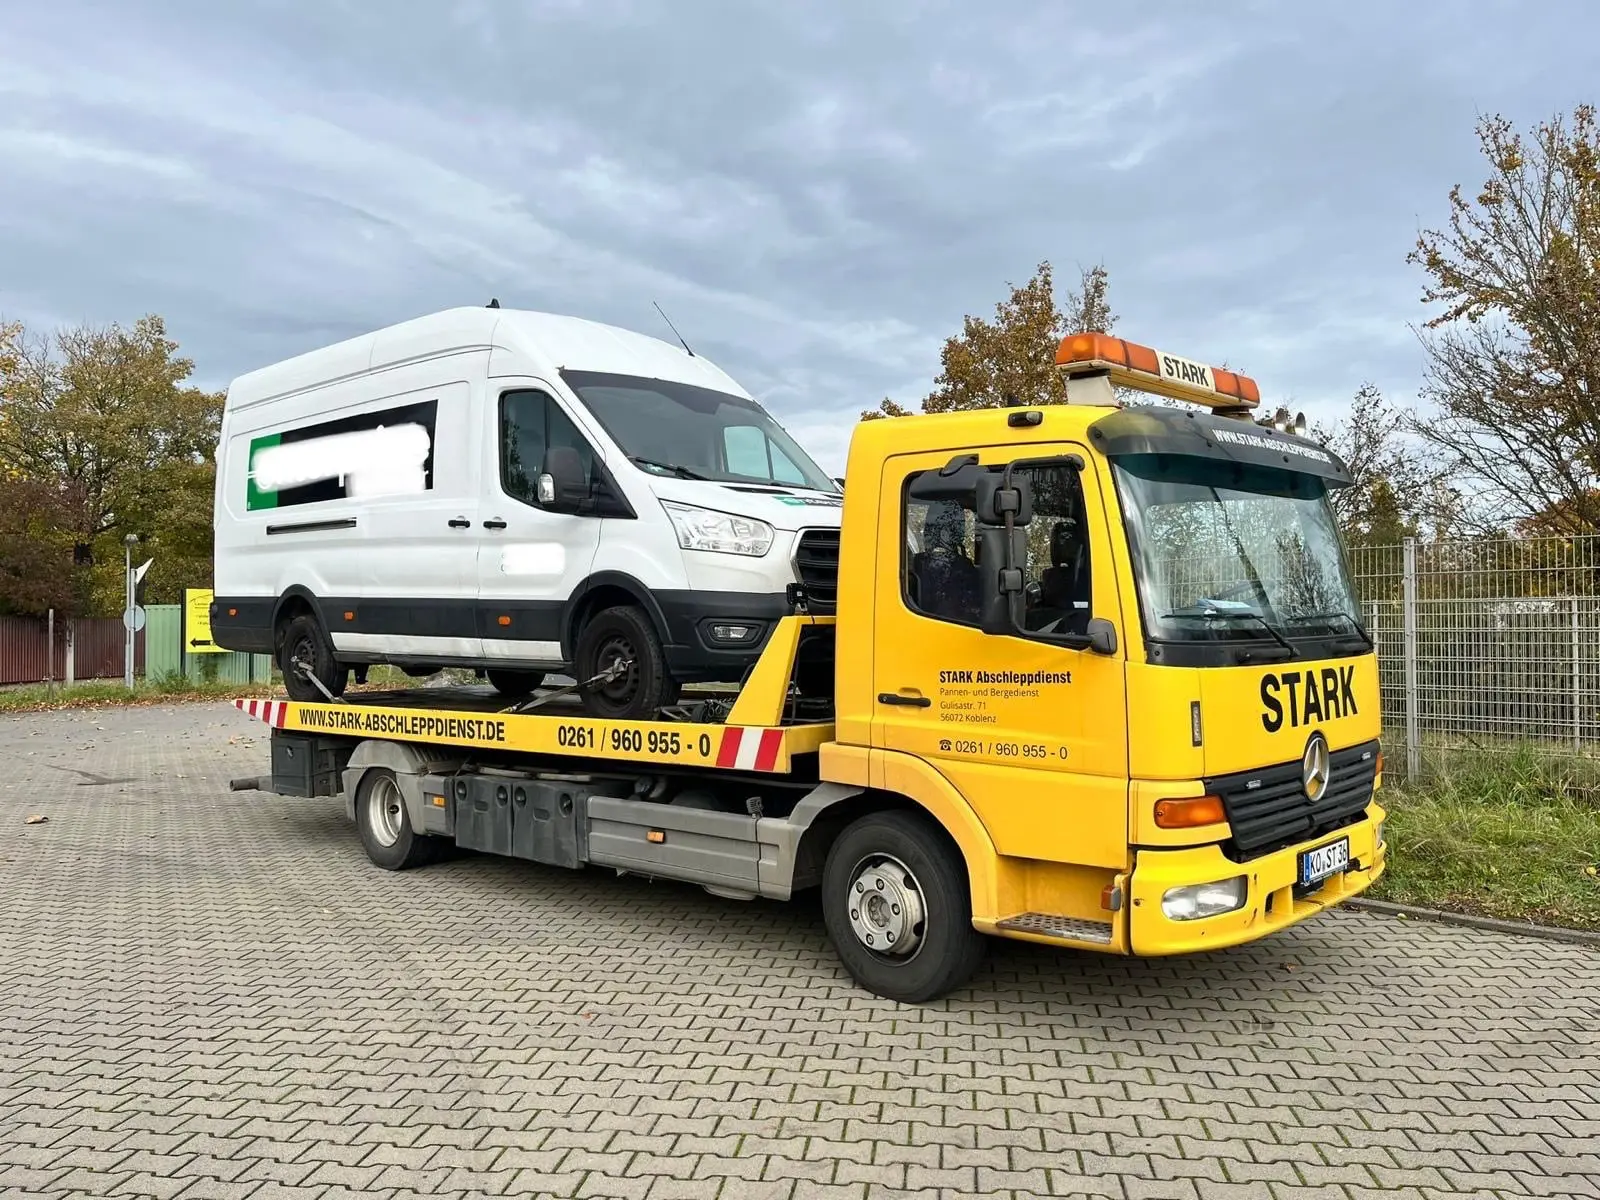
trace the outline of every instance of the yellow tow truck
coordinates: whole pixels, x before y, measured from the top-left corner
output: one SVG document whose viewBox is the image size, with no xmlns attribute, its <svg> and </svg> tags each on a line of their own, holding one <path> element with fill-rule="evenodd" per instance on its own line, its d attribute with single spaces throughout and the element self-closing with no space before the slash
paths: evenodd
<svg viewBox="0 0 1600 1200">
<path fill-rule="evenodd" d="M 1378 671 L 1371 639 L 1362 625 L 1327 493 L 1352 481 L 1343 462 L 1284 422 L 1256 420 L 1260 392 L 1250 378 L 1101 334 L 1076 334 L 1059 345 L 1067 403 L 862 422 L 852 436 L 840 530 L 811 530 L 798 548 L 791 606 L 739 688 L 693 692 L 651 721 L 598 720 L 572 701 L 589 680 L 512 705 L 477 687 L 357 694 L 324 703 L 243 699 L 238 707 L 272 727 L 271 775 L 234 784 L 294 796 L 342 795 L 371 861 L 390 870 L 422 865 L 453 845 L 572 868 L 591 866 L 697 884 L 720 897 L 781 899 L 819 887 L 827 930 L 848 973 L 869 992 L 911 1003 L 937 998 L 969 979 L 992 935 L 1140 957 L 1216 949 L 1260 938 L 1364 891 L 1385 869 Z M 1187 403 L 1124 405 L 1118 388 Z"/>
</svg>

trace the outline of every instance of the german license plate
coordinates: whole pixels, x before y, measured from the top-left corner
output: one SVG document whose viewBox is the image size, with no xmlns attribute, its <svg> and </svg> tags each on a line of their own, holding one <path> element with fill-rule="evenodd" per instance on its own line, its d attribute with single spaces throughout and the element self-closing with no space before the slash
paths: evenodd
<svg viewBox="0 0 1600 1200">
<path fill-rule="evenodd" d="M 1299 870 L 1299 883 L 1303 885 L 1319 882 L 1346 870 L 1350 862 L 1349 838 L 1345 838 L 1304 852 L 1300 855 Z"/>
</svg>

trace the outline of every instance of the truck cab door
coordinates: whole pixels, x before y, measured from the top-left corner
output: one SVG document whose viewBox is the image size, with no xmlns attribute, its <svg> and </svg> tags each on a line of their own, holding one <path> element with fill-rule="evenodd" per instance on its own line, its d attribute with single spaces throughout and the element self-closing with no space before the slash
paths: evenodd
<svg viewBox="0 0 1600 1200">
<path fill-rule="evenodd" d="M 552 669 L 562 666 L 561 635 L 568 601 L 590 573 L 601 538 L 602 518 L 598 513 L 582 515 L 550 511 L 538 499 L 538 482 L 547 448 L 560 445 L 577 450 L 588 481 L 600 456 L 547 387 L 535 380 L 491 379 L 490 411 L 491 435 L 485 439 L 477 564 L 478 620 L 485 658 L 523 666 Z"/>
<path fill-rule="evenodd" d="M 1113 868 L 1127 866 L 1127 751 L 1123 621 L 1101 488 L 1091 453 L 1079 445 L 995 447 L 960 467 L 947 453 L 894 456 L 884 464 L 880 544 L 901 549 L 877 557 L 873 743 L 876 752 L 912 754 L 934 766 L 972 804 L 1001 854 Z M 1021 459 L 1054 461 L 1031 469 L 1034 513 L 1027 530 L 1025 617 L 1020 635 L 993 635 L 980 628 L 984 573 L 1000 565 L 983 562 L 975 514 L 977 478 L 985 468 Z M 1091 617 L 1110 622 L 1117 634 L 1117 651 L 1109 655 L 1050 641 L 1056 633 L 1084 633 Z M 1081 471 L 1067 463 L 1070 454 L 1089 465 Z"/>
</svg>

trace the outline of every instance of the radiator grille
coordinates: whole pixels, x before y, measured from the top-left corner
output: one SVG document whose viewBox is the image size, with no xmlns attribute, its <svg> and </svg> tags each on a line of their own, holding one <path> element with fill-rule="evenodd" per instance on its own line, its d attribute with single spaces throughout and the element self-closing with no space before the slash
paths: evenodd
<svg viewBox="0 0 1600 1200">
<path fill-rule="evenodd" d="M 1314 805 L 1304 793 L 1301 761 L 1297 761 L 1205 780 L 1206 791 L 1222 800 L 1232 836 L 1223 848 L 1238 860 L 1248 859 L 1328 833 L 1359 820 L 1373 797 L 1379 745 L 1374 741 L 1330 753 L 1330 783 L 1321 800 Z"/>
<path fill-rule="evenodd" d="M 794 565 L 798 579 L 805 592 L 811 612 L 822 615 L 835 613 L 837 601 L 840 543 L 840 531 L 836 529 L 809 529 L 801 532 L 794 558 Z"/>
</svg>

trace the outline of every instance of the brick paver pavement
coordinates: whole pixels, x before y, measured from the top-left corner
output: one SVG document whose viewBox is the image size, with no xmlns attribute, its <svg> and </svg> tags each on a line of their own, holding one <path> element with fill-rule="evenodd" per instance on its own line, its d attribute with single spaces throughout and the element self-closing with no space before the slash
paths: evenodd
<svg viewBox="0 0 1600 1200">
<path fill-rule="evenodd" d="M 906 1008 L 856 991 L 833 962 L 814 907 L 724 902 L 683 887 L 469 857 L 405 875 L 370 868 L 337 803 L 228 792 L 228 777 L 266 770 L 265 733 L 228 709 L 210 706 L 0 718 L 0 1194 L 9 1197 L 105 1195 L 175 1198 L 517 1195 L 763 1198 L 1087 1194 L 1134 1197 L 1435 1197 L 1447 1195 L 1600 1195 L 1600 955 L 1587 949 L 1348 913 L 1330 915 L 1264 944 L 1202 958 L 1138 962 L 1003 944 L 970 988 L 931 1007 Z"/>
</svg>

